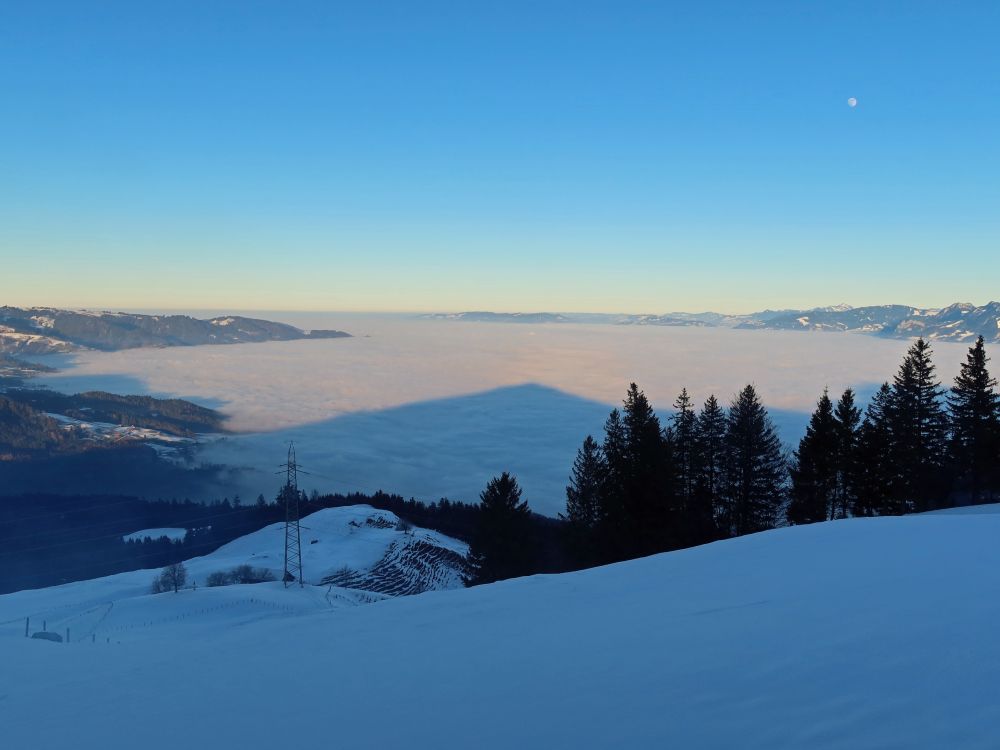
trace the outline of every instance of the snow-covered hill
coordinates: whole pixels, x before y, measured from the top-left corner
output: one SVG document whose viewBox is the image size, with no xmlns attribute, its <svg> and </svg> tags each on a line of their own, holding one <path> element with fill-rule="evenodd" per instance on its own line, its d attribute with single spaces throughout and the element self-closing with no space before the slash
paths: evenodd
<svg viewBox="0 0 1000 750">
<path fill-rule="evenodd" d="M 135 628 L 107 641 L 58 644 L 25 639 L 14 624 L 0 628 L 0 707 L 4 745 L 48 748 L 269 748 L 289 746 L 363 748 L 996 748 L 1000 715 L 1000 543 L 1000 514 L 860 519 L 784 529 L 574 574 L 532 577 L 488 586 L 391 599 L 360 607 L 328 605 L 321 587 L 283 589 L 275 583 L 131 599 L 164 624 L 156 630 Z M 0 623 L 18 609 L 14 595 L 0 598 Z M 38 593 L 56 608 L 66 587 Z M 195 613 L 199 600 L 216 607 Z"/>
<path fill-rule="evenodd" d="M 379 600 L 389 596 L 461 587 L 468 548 L 464 543 L 433 531 L 405 526 L 393 513 L 361 505 L 322 510 L 302 520 L 302 556 L 304 577 L 309 586 L 297 595 L 287 595 L 280 581 L 283 573 L 284 524 L 274 524 L 229 543 L 208 555 L 184 562 L 188 577 L 187 587 L 197 586 L 196 590 L 184 590 L 172 602 L 150 594 L 151 585 L 159 570 L 140 570 L 44 589 L 24 591 L 0 597 L 0 638 L 24 631 L 25 618 L 30 618 L 30 631 L 46 629 L 64 635 L 68 627 L 70 640 L 131 638 L 166 638 L 173 624 L 184 620 L 187 625 L 211 624 L 216 606 L 238 607 L 239 617 L 251 621 L 277 607 L 286 612 L 314 611 L 318 607 L 351 605 Z M 229 571 L 241 565 L 268 570 L 279 583 L 208 588 L 205 584 L 210 574 Z"/>
</svg>

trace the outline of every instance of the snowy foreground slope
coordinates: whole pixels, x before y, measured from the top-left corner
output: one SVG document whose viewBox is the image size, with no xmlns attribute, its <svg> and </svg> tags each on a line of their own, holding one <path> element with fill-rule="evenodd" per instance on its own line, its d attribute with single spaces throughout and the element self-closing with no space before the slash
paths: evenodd
<svg viewBox="0 0 1000 750">
<path fill-rule="evenodd" d="M 5 747 L 70 748 L 495 748 L 831 748 L 996 748 L 1000 738 L 1000 514 L 861 519 L 779 530 L 575 574 L 526 578 L 468 590 L 440 591 L 357 606 L 327 606 L 321 587 L 283 590 L 278 583 L 168 594 L 143 599 L 163 619 L 215 594 L 266 599 L 275 605 L 265 612 L 226 606 L 155 629 L 156 637 L 125 634 L 111 642 L 56 644 L 25 639 L 7 626 L 0 630 L 0 731 Z M 0 622 L 9 612 L 17 594 L 0 598 Z"/>
</svg>

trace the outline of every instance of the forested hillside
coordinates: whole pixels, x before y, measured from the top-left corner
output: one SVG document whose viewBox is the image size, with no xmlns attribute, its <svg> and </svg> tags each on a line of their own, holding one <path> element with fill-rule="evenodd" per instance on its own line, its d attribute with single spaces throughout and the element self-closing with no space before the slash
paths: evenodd
<svg viewBox="0 0 1000 750">
<path fill-rule="evenodd" d="M 184 315 L 150 315 L 115 312 L 70 311 L 52 308 L 20 308 L 5 306 L 0 308 L 0 352 L 28 352 L 36 354 L 70 350 L 81 347 L 108 351 L 151 346 L 180 346 L 349 337 L 348 333 L 331 330 L 304 331 L 291 325 L 240 316 L 227 316 L 203 320 Z"/>
<path fill-rule="evenodd" d="M 178 436 L 192 436 L 198 433 L 223 431 L 223 417 L 218 412 L 181 399 L 162 399 L 139 395 L 121 395 L 98 391 L 69 395 L 46 389 L 9 389 L 5 394 L 6 398 L 40 411 L 59 414 L 74 419 L 91 422 L 102 422 L 120 425 L 147 428 Z"/>
<path fill-rule="evenodd" d="M 0 395 L 0 461 L 7 461 L 41 455 L 70 448 L 75 444 L 75 437 L 62 428 L 57 421 L 26 405 Z"/>
</svg>

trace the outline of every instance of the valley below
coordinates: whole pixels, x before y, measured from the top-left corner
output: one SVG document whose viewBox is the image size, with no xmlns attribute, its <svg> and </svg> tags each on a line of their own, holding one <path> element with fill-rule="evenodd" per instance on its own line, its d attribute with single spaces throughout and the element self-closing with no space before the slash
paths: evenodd
<svg viewBox="0 0 1000 750">
<path fill-rule="evenodd" d="M 846 333 L 560 323 L 493 323 L 428 319 L 392 315 L 277 313 L 262 314 L 305 329 L 343 329 L 351 338 L 81 352 L 32 358 L 57 370 L 36 375 L 31 383 L 69 394 L 97 390 L 183 399 L 219 412 L 225 432 L 202 433 L 185 453 L 189 468 L 202 467 L 205 491 L 200 495 L 185 479 L 182 496 L 208 500 L 231 494 L 273 497 L 279 485 L 273 471 L 293 440 L 307 475 L 303 486 L 323 492 L 389 491 L 430 501 L 443 497 L 474 503 L 488 478 L 505 469 L 517 475 L 533 510 L 553 516 L 563 510 L 565 482 L 575 453 L 586 434 L 598 434 L 610 409 L 619 404 L 630 381 L 634 379 L 663 414 L 684 386 L 698 404 L 713 392 L 724 403 L 747 382 L 756 384 L 786 444 L 796 442 L 821 391 L 854 387 L 864 401 L 895 370 L 908 342 Z M 967 347 L 942 341 L 934 345 L 940 378 L 951 380 Z M 170 497 L 169 486 L 156 491 Z"/>
</svg>

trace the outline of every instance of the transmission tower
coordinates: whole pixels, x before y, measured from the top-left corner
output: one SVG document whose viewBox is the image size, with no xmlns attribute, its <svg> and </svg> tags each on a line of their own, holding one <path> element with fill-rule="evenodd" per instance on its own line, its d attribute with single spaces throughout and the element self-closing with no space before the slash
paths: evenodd
<svg viewBox="0 0 1000 750">
<path fill-rule="evenodd" d="M 283 581 L 286 588 L 297 580 L 302 588 L 304 586 L 302 575 L 301 544 L 299 509 L 299 493 L 297 483 L 298 468 L 293 444 L 289 443 L 287 462 L 282 465 L 286 475 L 286 483 L 282 493 L 286 510 L 285 533 L 285 552 Z"/>
</svg>

